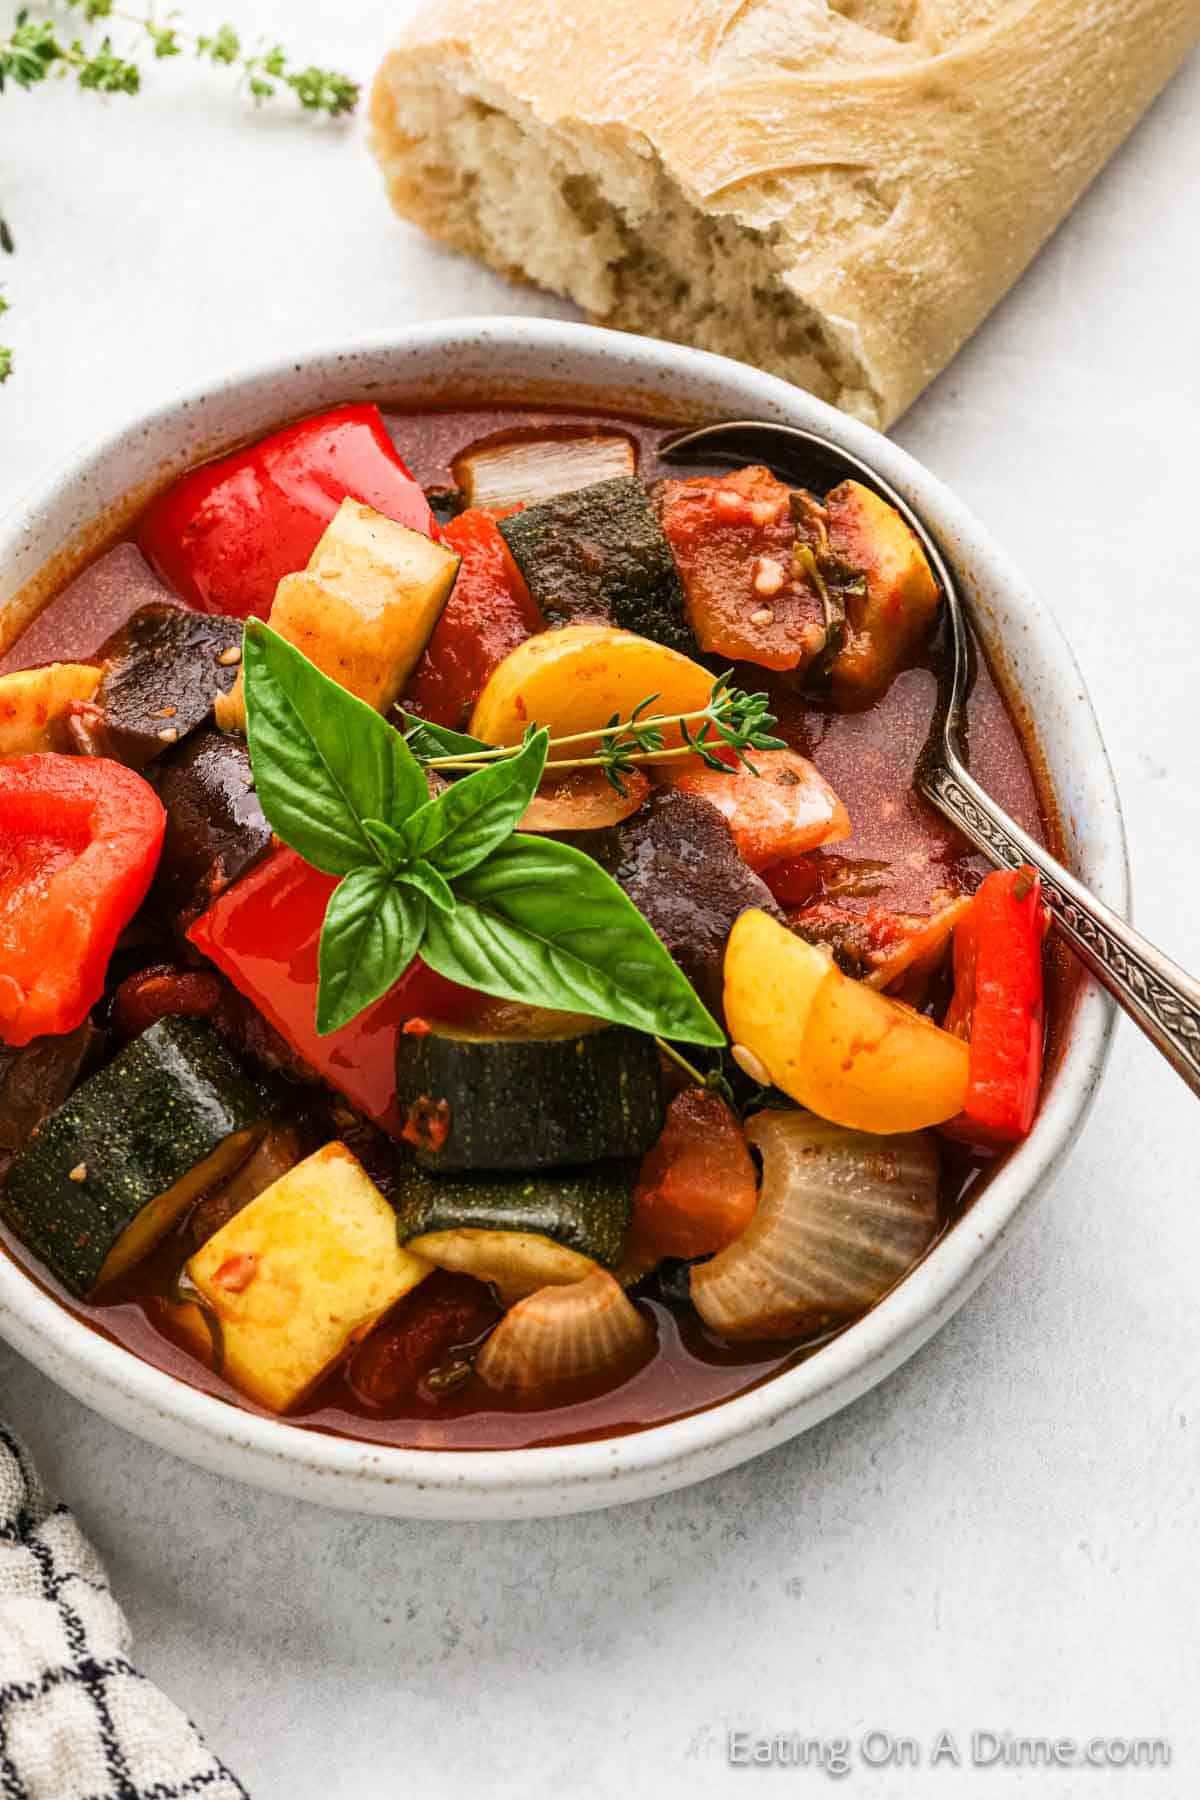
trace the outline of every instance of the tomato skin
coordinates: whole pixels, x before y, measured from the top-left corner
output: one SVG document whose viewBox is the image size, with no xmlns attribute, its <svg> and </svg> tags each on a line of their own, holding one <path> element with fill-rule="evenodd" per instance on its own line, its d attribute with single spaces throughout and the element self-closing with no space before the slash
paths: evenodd
<svg viewBox="0 0 1200 1800">
<path fill-rule="evenodd" d="M 19 1048 L 38 1036 L 67 1034 L 81 1024 L 102 993 L 108 964 L 118 937 L 145 897 L 159 860 L 166 814 L 151 786 L 137 773 L 108 759 L 41 753 L 0 761 L 0 1039 Z"/>
<path fill-rule="evenodd" d="M 511 508 L 501 511 L 467 510 L 444 527 L 441 539 L 462 557 L 454 588 L 402 698 L 404 709 L 451 729 L 464 729 L 475 701 L 495 667 L 522 642 L 544 628 L 544 622 L 497 527 L 496 520 L 518 509 Z"/>
<path fill-rule="evenodd" d="M 139 529 L 138 546 L 157 572 L 179 596 L 203 612 L 267 618 L 279 579 L 305 568 L 318 541 L 344 498 L 350 497 L 427 536 L 437 536 L 429 505 L 392 443 L 377 406 L 349 404 L 300 421 L 224 457 L 190 471 L 151 504 Z"/>
<path fill-rule="evenodd" d="M 399 1304 L 393 1315 L 370 1335 L 345 1367 L 344 1379 L 357 1400 L 368 1406 L 381 1409 L 416 1394 L 422 1381 L 452 1349 L 472 1343 L 497 1321 L 498 1309 L 487 1288 L 470 1277 L 436 1271 Z"/>
<path fill-rule="evenodd" d="M 757 1176 L 741 1125 L 729 1107 L 714 1093 L 692 1086 L 672 1100 L 662 1135 L 643 1160 L 635 1192 L 631 1237 L 635 1258 L 689 1258 L 717 1252 L 733 1241 L 750 1223 L 757 1201 Z"/>
<path fill-rule="evenodd" d="M 980 886 L 971 909 L 954 933 L 954 993 L 943 1025 L 969 1043 L 969 1079 L 963 1113 L 941 1128 L 949 1135 L 989 1149 L 1024 1139 L 1032 1126 L 1040 1093 L 1044 1034 L 1043 943 L 1047 922 L 1039 878 L 1031 868 L 991 873 Z"/>
<path fill-rule="evenodd" d="M 479 995 L 445 980 L 416 959 L 393 987 L 343 1028 L 321 1037 L 315 1028 L 319 940 L 326 907 L 338 879 L 314 870 L 289 848 L 273 849 L 219 897 L 191 927 L 187 936 L 243 993 L 312 1069 L 385 1130 L 399 1137 L 406 1121 L 395 1100 L 395 1045 L 406 1021 L 413 1016 L 448 1021 L 465 1017 L 479 1004 Z"/>
</svg>

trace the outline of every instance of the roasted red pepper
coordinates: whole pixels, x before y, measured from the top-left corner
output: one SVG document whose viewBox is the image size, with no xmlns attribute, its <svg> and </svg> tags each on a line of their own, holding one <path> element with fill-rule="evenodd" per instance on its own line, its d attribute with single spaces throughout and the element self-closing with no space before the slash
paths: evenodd
<svg viewBox="0 0 1200 1800">
<path fill-rule="evenodd" d="M 150 505 L 139 532 L 139 546 L 162 578 L 184 599 L 205 612 L 267 617 L 280 578 L 305 568 L 314 548 L 344 498 L 350 497 L 428 536 L 436 532 L 425 495 L 400 459 L 375 405 L 346 405 L 293 424 L 227 456 L 189 472 Z"/>
<path fill-rule="evenodd" d="M 479 995 L 448 982 L 415 960 L 393 988 L 343 1029 L 319 1037 L 315 1021 L 320 929 L 336 879 L 314 870 L 290 849 L 273 850 L 220 896 L 188 931 L 188 938 L 211 959 L 318 1075 L 347 1096 L 358 1109 L 398 1137 L 407 1121 L 395 1101 L 395 1063 L 397 1038 L 409 1017 L 446 1020 L 460 1019 L 479 1005 Z"/>
<path fill-rule="evenodd" d="M 453 519 L 442 531 L 443 540 L 462 557 L 454 588 L 403 696 L 403 707 L 435 723 L 455 729 L 464 728 L 479 692 L 497 665 L 521 643 L 544 628 L 544 622 L 495 524 L 506 512 L 468 511 Z"/>
<path fill-rule="evenodd" d="M 24 1046 L 37 1036 L 66 1034 L 80 1025 L 101 995 L 109 960 L 119 935 L 144 898 L 155 870 L 164 833 L 165 811 L 150 785 L 134 772 L 112 761 L 45 753 L 0 761 L 0 1037 L 10 1045 Z"/>
<path fill-rule="evenodd" d="M 996 1147 L 1022 1139 L 1031 1128 L 1040 1092 L 1044 1027 L 1042 946 L 1047 922 L 1038 875 L 1029 868 L 994 873 L 984 880 L 964 921 L 955 930 L 953 951 L 955 986 L 944 1028 L 969 1041 L 969 1083 L 963 1113 L 943 1129 L 952 1135 L 986 1147 Z"/>
</svg>

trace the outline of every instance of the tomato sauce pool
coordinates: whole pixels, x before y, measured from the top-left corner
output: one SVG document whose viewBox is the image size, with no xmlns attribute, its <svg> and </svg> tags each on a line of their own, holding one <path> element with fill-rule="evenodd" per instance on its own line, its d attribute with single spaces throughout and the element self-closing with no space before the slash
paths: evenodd
<svg viewBox="0 0 1200 1800">
<path fill-rule="evenodd" d="M 289 1421 L 301 1427 L 394 1446 L 464 1450 L 503 1449 L 570 1442 L 645 1429 L 727 1400 L 814 1353 L 821 1341 L 730 1346 L 709 1332 L 686 1302 L 667 1285 L 639 1303 L 656 1328 L 657 1350 L 618 1384 L 558 1392 L 552 1405 L 539 1396 L 498 1395 L 473 1376 L 451 1389 L 374 1407 L 355 1394 L 340 1370 L 332 1374 Z M 905 911 L 928 912 L 947 890 L 970 890 L 990 866 L 913 791 L 913 773 L 932 718 L 945 648 L 937 633 L 879 700 L 861 712 L 840 713 L 792 695 L 758 668 L 742 666 L 734 678 L 743 687 L 769 689 L 782 737 L 815 762 L 850 811 L 852 836 L 820 860 L 825 895 L 852 912 L 878 905 Z M 148 1362 L 189 1384 L 249 1411 L 259 1410 L 172 1338 L 166 1306 L 182 1253 L 170 1240 L 160 1253 L 97 1306 L 71 1300 L 40 1268 L 29 1272 L 80 1319 Z M 1057 849 L 1058 832 L 1051 803 L 1035 776 L 1036 752 L 1026 743 L 993 673 L 981 657 L 968 708 L 970 763 L 981 784 L 1033 835 Z M 452 486 L 451 460 L 460 449 L 490 434 L 533 433 L 597 421 L 600 414 L 498 409 L 387 414 L 396 445 L 423 486 Z M 987 1173 L 987 1164 L 964 1149 L 945 1145 L 941 1229 L 948 1229 Z M 642 478 L 680 472 L 659 465 L 655 454 L 664 426 L 608 417 L 637 441 Z M 26 1255 L 2 1227 L 0 1241 L 26 1267 Z M 55 655 L 39 645 L 39 661 Z"/>
</svg>

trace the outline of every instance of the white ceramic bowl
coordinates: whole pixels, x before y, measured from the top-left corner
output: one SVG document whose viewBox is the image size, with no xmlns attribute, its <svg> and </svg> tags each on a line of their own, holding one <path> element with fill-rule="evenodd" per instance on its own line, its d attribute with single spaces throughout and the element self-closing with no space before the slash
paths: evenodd
<svg viewBox="0 0 1200 1800">
<path fill-rule="evenodd" d="M 751 415 L 817 429 L 876 466 L 918 509 L 957 567 L 983 633 L 1034 717 L 1066 832 L 1068 859 L 1103 900 L 1124 911 L 1128 900 L 1124 835 L 1112 773 L 1077 666 L 1048 609 L 972 516 L 941 484 L 894 444 L 776 378 L 709 354 L 573 324 L 493 317 L 418 328 L 252 369 L 198 394 L 171 401 L 102 442 L 75 452 L 0 524 L 0 607 L 25 609 L 38 597 L 47 564 L 59 575 L 96 545 L 114 510 L 201 456 L 260 433 L 285 418 L 350 399 L 420 404 L 446 395 L 578 404 L 589 399 L 627 410 L 701 419 Z M 1080 984 L 1034 1132 L 920 1266 L 865 1318 L 800 1365 L 739 1397 L 692 1416 L 619 1438 L 549 1448 L 462 1453 L 403 1450 L 343 1440 L 248 1414 L 172 1379 L 76 1321 L 5 1256 L 0 1254 L 0 1332 L 45 1373 L 112 1421 L 207 1468 L 304 1499 L 381 1514 L 478 1519 L 571 1513 L 666 1492 L 727 1469 L 810 1427 L 884 1378 L 948 1319 L 997 1261 L 1018 1221 L 1055 1175 L 1080 1129 L 1105 1064 L 1113 1023 L 1111 1005 L 1092 984 Z"/>
</svg>

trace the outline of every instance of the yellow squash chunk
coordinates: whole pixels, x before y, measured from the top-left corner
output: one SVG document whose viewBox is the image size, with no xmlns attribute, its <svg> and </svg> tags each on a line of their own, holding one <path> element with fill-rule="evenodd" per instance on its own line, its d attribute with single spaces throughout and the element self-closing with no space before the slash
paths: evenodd
<svg viewBox="0 0 1200 1800">
<path fill-rule="evenodd" d="M 91 700 L 99 684 L 102 671 L 98 667 L 73 663 L 55 663 L 43 667 L 0 676 L 0 758 L 59 749 L 56 729 L 71 703 Z"/>
<path fill-rule="evenodd" d="M 830 668 L 833 696 L 840 704 L 859 704 L 884 690 L 904 657 L 932 627 L 940 594 L 917 538 L 895 509 L 866 487 L 849 480 L 833 490 L 825 500 L 830 548 L 864 578 L 864 593 L 846 593 L 847 641 Z"/>
<path fill-rule="evenodd" d="M 598 737 L 614 714 L 625 720 L 646 697 L 657 694 L 652 713 L 673 714 L 700 710 L 708 703 L 714 678 L 698 664 L 667 647 L 611 626 L 569 625 L 528 638 L 496 667 L 476 702 L 469 732 L 493 744 L 518 744 L 530 723 L 547 726 L 553 738 L 595 731 Z M 588 752 L 587 742 L 562 749 L 563 759 Z M 678 734 L 667 733 L 667 742 L 680 743 Z"/>
<path fill-rule="evenodd" d="M 398 1247 L 394 1212 L 348 1148 L 336 1142 L 323 1147 L 283 1175 L 217 1232 L 188 1262 L 187 1272 L 219 1326 L 224 1374 L 251 1399 L 278 1413 L 294 1407 L 391 1306 L 425 1277 L 431 1264 Z M 209 1346 L 210 1332 L 199 1304 L 181 1309 L 180 1324 L 203 1350 Z"/>
<path fill-rule="evenodd" d="M 967 1082 L 967 1045 L 910 1009 L 842 973 L 824 950 L 803 941 L 760 911 L 751 910 L 737 920 L 726 948 L 724 1006 L 733 1043 L 767 1074 L 773 1084 L 819 1116 L 846 1127 L 881 1134 L 919 1130 L 955 1116 L 962 1108 Z"/>
<path fill-rule="evenodd" d="M 318 543 L 305 571 L 285 576 L 278 584 L 269 619 L 270 626 L 301 651 L 328 676 L 378 710 L 385 711 L 397 700 L 428 640 L 451 591 L 460 560 L 451 550 L 351 499 L 345 499 Z M 244 702 L 240 675 L 236 686 L 216 707 L 217 722 L 224 731 L 245 729 Z"/>
</svg>

